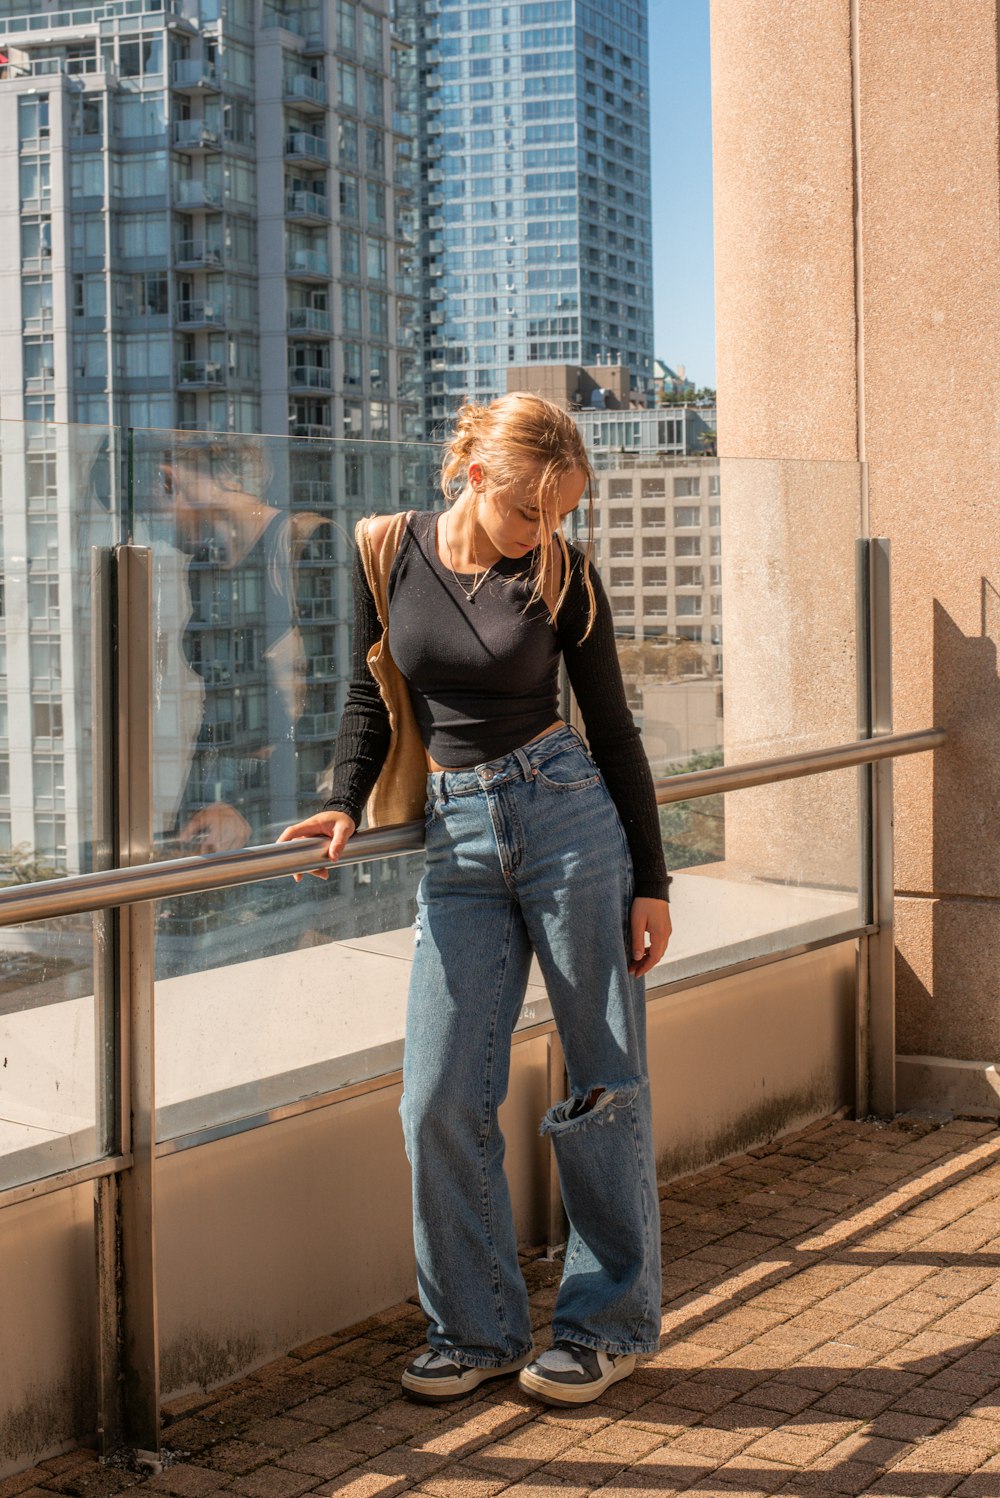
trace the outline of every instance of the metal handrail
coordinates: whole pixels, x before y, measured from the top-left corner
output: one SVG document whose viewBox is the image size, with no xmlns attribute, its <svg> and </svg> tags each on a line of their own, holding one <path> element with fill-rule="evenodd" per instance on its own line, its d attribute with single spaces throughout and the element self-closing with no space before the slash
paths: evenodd
<svg viewBox="0 0 1000 1498">
<path fill-rule="evenodd" d="M 308 839 L 245 848 L 232 852 L 193 856 L 54 879 L 0 890 L 0 927 L 265 880 L 281 876 L 306 873 L 326 866 L 326 859 L 318 854 L 326 839 Z M 933 749 L 944 744 L 948 735 L 942 728 L 887 734 L 815 751 L 676 775 L 655 782 L 656 800 L 661 805 L 808 776 Z M 422 824 L 418 821 L 356 833 L 337 866 L 419 851 L 424 841 Z"/>
</svg>

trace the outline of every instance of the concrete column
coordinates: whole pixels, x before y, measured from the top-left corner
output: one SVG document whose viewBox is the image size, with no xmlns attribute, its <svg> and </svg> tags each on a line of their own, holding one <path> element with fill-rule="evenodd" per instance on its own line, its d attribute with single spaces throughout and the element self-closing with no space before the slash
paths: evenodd
<svg viewBox="0 0 1000 1498">
<path fill-rule="evenodd" d="M 834 6 L 819 0 L 712 0 L 720 452 L 762 458 L 863 459 L 868 463 L 871 531 L 891 538 L 893 562 L 895 725 L 899 730 L 941 724 L 951 735 L 946 749 L 896 766 L 896 911 L 900 1104 L 1000 1113 L 992 1066 L 1000 1057 L 1000 679 L 1000 506 L 996 497 L 1000 447 L 1000 238 L 996 0 L 929 0 L 903 9 L 868 0 Z M 726 587 L 727 735 L 743 731 L 734 707 L 769 666 L 743 598 Z M 823 694 L 844 684 L 821 658 L 813 684 L 792 687 L 787 717 L 821 731 L 845 706 Z M 725 492 L 725 513 L 739 528 L 743 565 L 753 571 L 753 515 L 738 486 Z"/>
</svg>

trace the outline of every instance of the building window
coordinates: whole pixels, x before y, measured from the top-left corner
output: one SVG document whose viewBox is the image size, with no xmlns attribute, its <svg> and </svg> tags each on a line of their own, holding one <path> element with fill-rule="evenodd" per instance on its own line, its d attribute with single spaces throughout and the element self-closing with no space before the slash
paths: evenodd
<svg viewBox="0 0 1000 1498">
<path fill-rule="evenodd" d="M 673 524 L 677 528 L 701 527 L 701 506 L 675 506 Z"/>
<path fill-rule="evenodd" d="M 356 6 L 352 0 L 337 0 L 337 26 L 336 43 L 338 47 L 351 53 L 356 52 Z"/>
<path fill-rule="evenodd" d="M 673 498 L 696 497 L 700 495 L 700 477 L 675 477 L 673 483 Z"/>
<path fill-rule="evenodd" d="M 21 97 L 18 101 L 18 121 L 19 137 L 22 147 L 34 145 L 36 150 L 40 141 L 49 141 L 49 98 L 48 94 Z"/>
<path fill-rule="evenodd" d="M 688 566 L 679 566 L 675 568 L 675 587 L 703 587 L 703 572 L 701 566 Z"/>
<path fill-rule="evenodd" d="M 664 527 L 666 523 L 666 512 L 664 507 L 643 507 L 641 523 L 643 527 Z"/>
<path fill-rule="evenodd" d="M 34 740 L 45 739 L 61 740 L 63 736 L 63 713 L 61 701 L 33 701 L 32 706 L 32 728 Z"/>
<path fill-rule="evenodd" d="M 632 528 L 632 513 L 631 509 L 613 509 L 610 513 L 610 527 L 613 529 Z"/>
<path fill-rule="evenodd" d="M 634 550 L 634 540 L 630 537 L 625 538 L 614 538 L 611 542 L 611 557 L 632 557 Z"/>
<path fill-rule="evenodd" d="M 709 496 L 718 496 L 720 493 L 720 475 L 714 474 L 708 476 L 708 490 Z"/>
<path fill-rule="evenodd" d="M 711 527 L 716 528 L 721 525 L 721 507 L 717 505 L 709 507 L 709 523 Z"/>
<path fill-rule="evenodd" d="M 643 498 L 665 496 L 665 478 L 643 478 L 641 481 L 641 493 Z"/>
<path fill-rule="evenodd" d="M 675 600 L 675 611 L 678 616 L 700 616 L 702 612 L 702 599 L 700 595 L 678 595 Z"/>
</svg>

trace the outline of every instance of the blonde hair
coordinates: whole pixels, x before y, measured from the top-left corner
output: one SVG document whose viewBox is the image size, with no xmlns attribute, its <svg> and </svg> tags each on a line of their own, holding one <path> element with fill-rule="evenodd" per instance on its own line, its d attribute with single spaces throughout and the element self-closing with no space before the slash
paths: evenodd
<svg viewBox="0 0 1000 1498">
<path fill-rule="evenodd" d="M 555 529 L 554 544 L 545 544 L 551 534 L 551 517 L 558 513 L 561 481 L 574 470 L 584 473 L 587 482 L 588 528 L 583 576 L 588 598 L 587 636 L 593 626 L 597 608 L 589 566 L 592 531 L 595 475 L 579 428 L 568 413 L 550 401 L 528 392 L 510 392 L 486 405 L 467 400 L 457 412 L 454 430 L 446 448 L 441 471 L 441 489 L 449 505 L 457 499 L 467 483 L 470 463 L 479 462 L 494 491 L 501 496 L 530 494 L 538 507 L 538 543 L 533 567 L 534 583 L 530 603 L 543 599 L 554 622 L 570 585 L 571 558 L 561 525 Z"/>
</svg>

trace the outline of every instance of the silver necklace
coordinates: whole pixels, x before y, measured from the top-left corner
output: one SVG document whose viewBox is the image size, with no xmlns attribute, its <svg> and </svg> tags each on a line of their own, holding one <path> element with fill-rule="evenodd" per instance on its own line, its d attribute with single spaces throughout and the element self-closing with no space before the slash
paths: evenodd
<svg viewBox="0 0 1000 1498">
<path fill-rule="evenodd" d="M 448 532 L 448 517 L 447 513 L 444 520 L 444 536 L 448 557 L 448 565 L 454 580 L 457 586 L 470 604 L 474 602 L 475 595 L 492 571 L 496 563 L 492 564 L 476 577 L 471 588 L 467 588 L 460 579 L 453 565 L 453 555 Z"/>
</svg>

